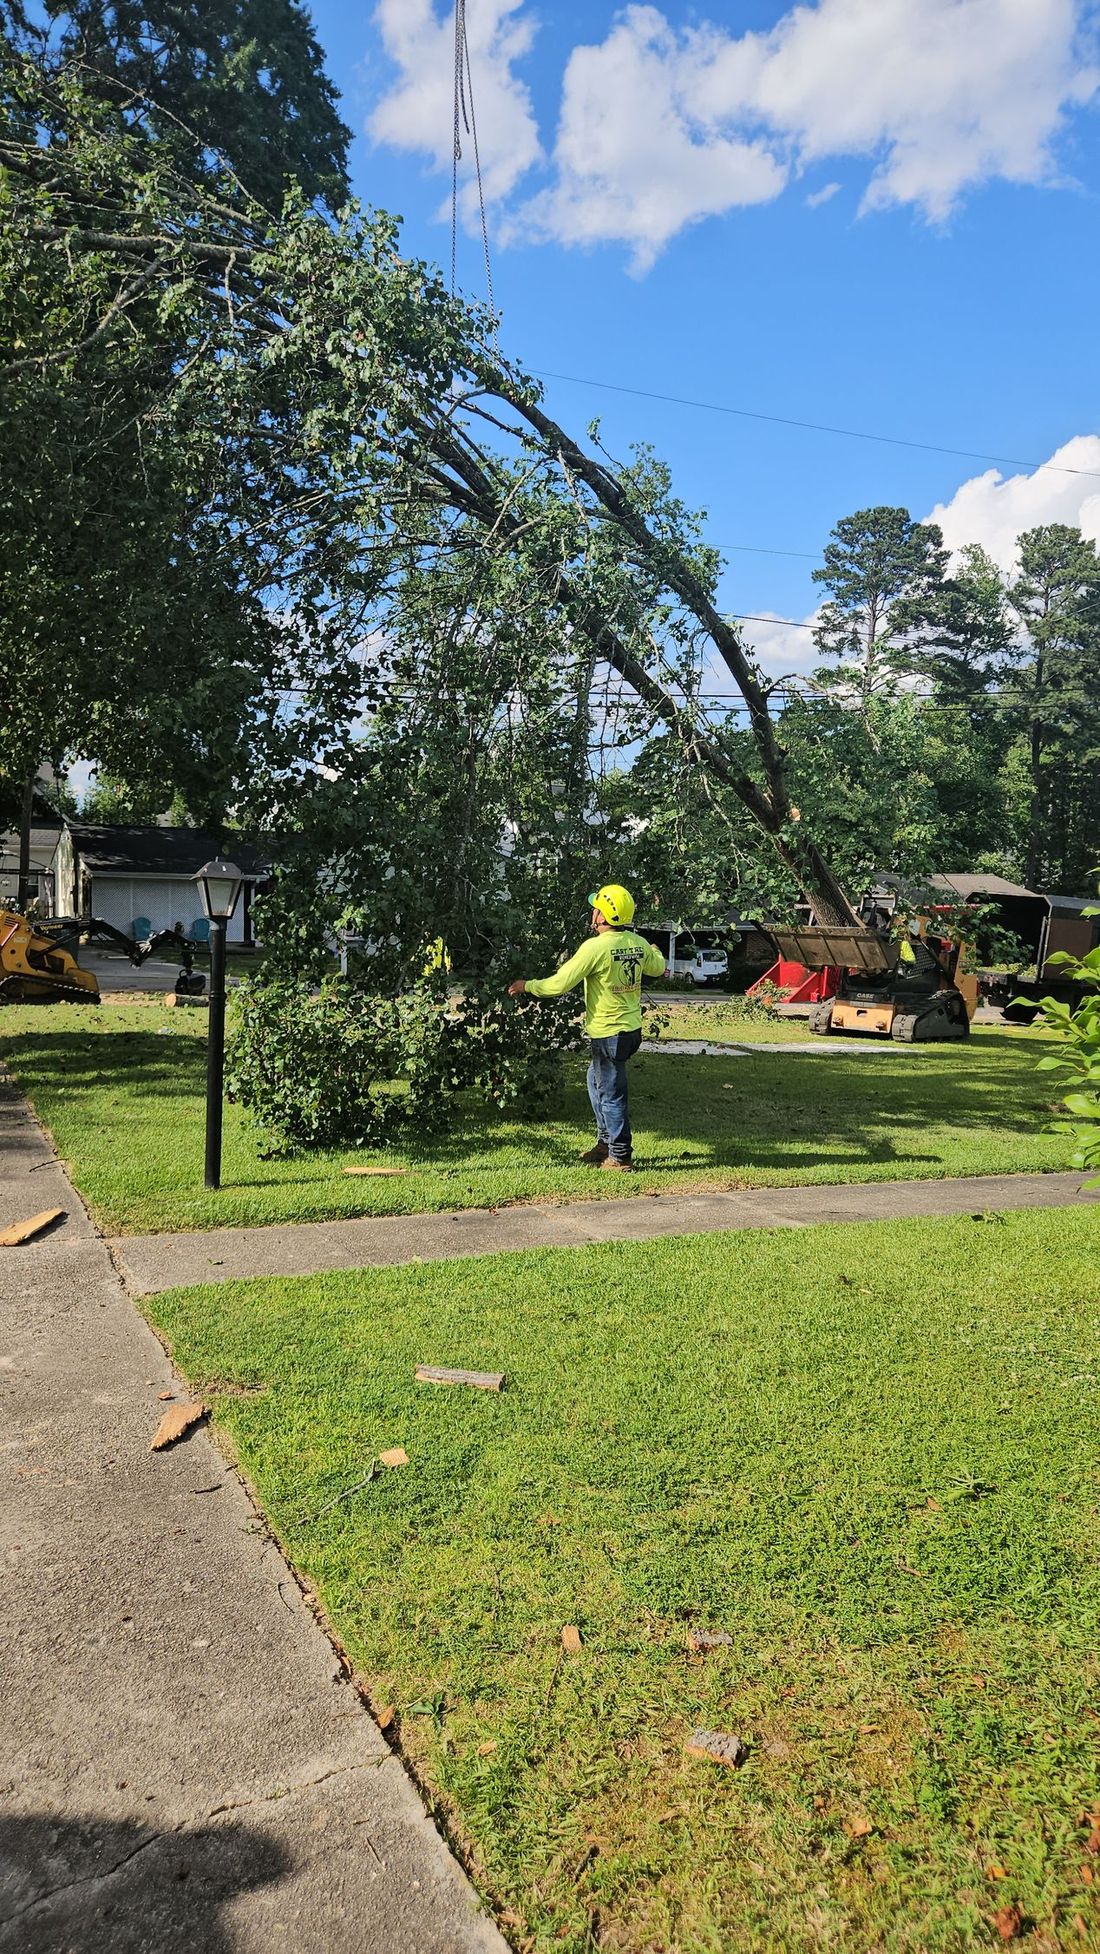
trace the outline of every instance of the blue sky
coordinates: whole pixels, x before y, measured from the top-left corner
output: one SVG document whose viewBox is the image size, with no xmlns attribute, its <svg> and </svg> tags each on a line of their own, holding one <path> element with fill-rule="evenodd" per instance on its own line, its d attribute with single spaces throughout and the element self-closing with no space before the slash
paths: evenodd
<svg viewBox="0 0 1100 1954">
<path fill-rule="evenodd" d="M 817 0 L 792 10 L 773 0 L 620 9 L 603 1 L 466 0 L 482 156 L 490 186 L 493 271 L 505 347 L 532 368 L 1030 461 L 1053 457 L 1090 474 L 1038 473 L 719 415 L 548 380 L 550 407 L 575 428 L 597 413 L 614 451 L 644 438 L 670 461 L 683 499 L 705 509 L 714 541 L 805 553 L 787 556 L 731 550 L 722 596 L 730 609 L 803 618 L 813 607 L 812 560 L 838 517 L 871 502 L 902 502 L 920 516 L 942 506 L 949 541 L 980 540 L 1004 559 L 1016 529 L 1042 520 L 1078 520 L 1100 537 L 1098 150 L 1096 18 L 1082 0 Z M 356 194 L 404 215 L 408 249 L 446 261 L 450 134 L 450 0 L 384 0 L 373 14 L 334 0 L 316 0 L 312 14 L 351 127 Z M 763 654 L 786 670 L 808 638 L 756 629 Z M 469 227 L 460 242 L 460 282 L 482 297 L 480 244 Z"/>
</svg>

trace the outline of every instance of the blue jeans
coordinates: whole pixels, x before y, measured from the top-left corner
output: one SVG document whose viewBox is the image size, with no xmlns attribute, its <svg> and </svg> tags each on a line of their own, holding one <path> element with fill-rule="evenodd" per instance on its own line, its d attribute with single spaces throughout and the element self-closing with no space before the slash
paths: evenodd
<svg viewBox="0 0 1100 1954">
<path fill-rule="evenodd" d="M 632 1136 L 629 1119 L 626 1065 L 641 1045 L 641 1031 L 635 1030 L 590 1040 L 590 1063 L 587 1076 L 588 1091 L 595 1117 L 598 1140 L 607 1146 L 612 1158 L 629 1162 L 632 1151 Z"/>
</svg>

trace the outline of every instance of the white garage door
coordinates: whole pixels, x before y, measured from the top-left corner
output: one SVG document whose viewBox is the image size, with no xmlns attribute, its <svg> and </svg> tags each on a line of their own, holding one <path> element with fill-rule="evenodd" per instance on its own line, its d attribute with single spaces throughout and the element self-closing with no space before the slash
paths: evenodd
<svg viewBox="0 0 1100 1954">
<path fill-rule="evenodd" d="M 144 925 L 149 924 L 153 932 L 181 925 L 185 934 L 190 934 L 203 911 L 197 887 L 189 879 L 93 876 L 91 906 L 92 915 L 131 935 L 134 920 L 140 920 L 143 926 L 139 934 L 146 934 Z M 243 942 L 243 896 L 226 934 L 229 942 Z"/>
</svg>

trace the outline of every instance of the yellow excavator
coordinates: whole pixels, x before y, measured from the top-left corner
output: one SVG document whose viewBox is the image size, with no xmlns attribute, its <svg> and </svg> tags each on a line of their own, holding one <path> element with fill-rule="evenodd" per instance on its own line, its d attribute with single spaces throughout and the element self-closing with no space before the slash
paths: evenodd
<svg viewBox="0 0 1100 1954">
<path fill-rule="evenodd" d="M 100 919 L 60 918 L 36 922 L 15 911 L 0 909 L 0 1003 L 100 1002 L 99 983 L 94 973 L 81 967 L 77 954 L 81 942 L 96 943 L 125 953 L 131 963 L 138 966 L 159 949 L 174 945 L 181 950 L 181 965 L 175 984 L 177 993 L 199 995 L 205 987 L 205 977 L 191 968 L 196 944 L 173 930 L 160 931 L 139 943 Z"/>
</svg>

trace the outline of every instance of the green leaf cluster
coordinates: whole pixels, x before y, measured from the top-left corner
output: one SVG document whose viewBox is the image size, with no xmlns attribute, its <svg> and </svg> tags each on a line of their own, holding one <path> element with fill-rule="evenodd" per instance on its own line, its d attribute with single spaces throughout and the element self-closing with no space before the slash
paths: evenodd
<svg viewBox="0 0 1100 1954">
<path fill-rule="evenodd" d="M 1038 1069 L 1051 1072 L 1067 1088 L 1062 1101 L 1070 1118 L 1053 1123 L 1052 1130 L 1068 1133 L 1073 1138 L 1072 1166 L 1085 1169 L 1100 1169 L 1100 945 L 1081 958 L 1059 951 L 1049 960 L 1089 992 L 1075 1009 L 1063 1002 L 1049 998 L 1043 999 L 1040 1008 L 1045 1023 L 1060 1034 L 1065 1044 L 1058 1056 L 1040 1059 Z M 1100 906 L 1085 910 L 1087 916 L 1100 915 Z"/>
<path fill-rule="evenodd" d="M 560 1087 L 562 1052 L 577 1036 L 550 1043 L 536 1031 L 531 1011 L 518 1012 L 495 990 L 471 985 L 450 999 L 437 972 L 399 994 L 388 996 L 342 978 L 330 978 L 319 987 L 279 976 L 244 983 L 234 997 L 226 1080 L 231 1097 L 243 1106 L 274 1152 L 348 1145 L 380 1147 L 405 1128 L 425 1135 L 447 1127 L 458 1094 L 502 1108 L 518 1103 L 532 1111 Z"/>
</svg>

